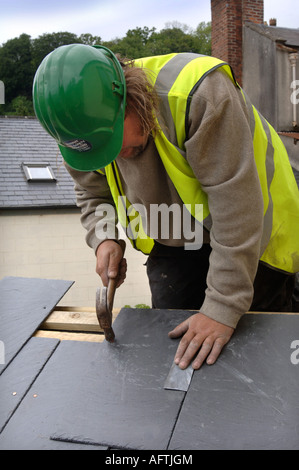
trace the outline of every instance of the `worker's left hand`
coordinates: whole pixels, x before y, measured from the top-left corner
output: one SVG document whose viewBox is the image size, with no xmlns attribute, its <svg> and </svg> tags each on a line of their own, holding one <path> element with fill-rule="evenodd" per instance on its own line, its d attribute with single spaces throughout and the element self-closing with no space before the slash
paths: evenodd
<svg viewBox="0 0 299 470">
<path fill-rule="evenodd" d="M 210 318 L 201 313 L 196 313 L 180 324 L 173 330 L 169 333 L 169 337 L 176 338 L 184 334 L 179 344 L 174 361 L 181 369 L 185 369 L 193 359 L 192 367 L 198 370 L 207 358 L 207 364 L 214 364 L 220 354 L 223 347 L 230 339 L 235 330 Z"/>
</svg>

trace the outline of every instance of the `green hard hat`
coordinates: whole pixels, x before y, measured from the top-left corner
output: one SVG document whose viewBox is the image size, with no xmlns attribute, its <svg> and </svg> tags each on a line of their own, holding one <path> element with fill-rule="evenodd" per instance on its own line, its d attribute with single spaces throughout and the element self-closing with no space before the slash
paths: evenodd
<svg viewBox="0 0 299 470">
<path fill-rule="evenodd" d="M 59 47 L 46 56 L 41 63 L 35 75 L 33 86 L 33 101 L 35 113 L 41 124 L 46 130 L 57 142 L 64 159 L 72 168 L 82 171 L 92 171 L 105 167 L 115 159 L 120 152 L 122 146 L 126 96 L 126 89 L 125 80 L 121 65 L 113 53 L 108 49 L 102 46 L 91 46 L 80 44 L 73 44 Z"/>
</svg>

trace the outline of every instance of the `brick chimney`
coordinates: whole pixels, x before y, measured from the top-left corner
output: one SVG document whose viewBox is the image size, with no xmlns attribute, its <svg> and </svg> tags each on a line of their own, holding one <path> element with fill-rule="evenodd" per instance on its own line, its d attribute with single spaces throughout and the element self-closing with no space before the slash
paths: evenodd
<svg viewBox="0 0 299 470">
<path fill-rule="evenodd" d="M 212 24 L 212 55 L 229 63 L 233 69 L 238 83 L 242 86 L 242 50 L 243 28 L 245 21 L 250 21 L 254 23 L 263 24 L 264 19 L 264 4 L 263 0 L 211 0 Z"/>
</svg>

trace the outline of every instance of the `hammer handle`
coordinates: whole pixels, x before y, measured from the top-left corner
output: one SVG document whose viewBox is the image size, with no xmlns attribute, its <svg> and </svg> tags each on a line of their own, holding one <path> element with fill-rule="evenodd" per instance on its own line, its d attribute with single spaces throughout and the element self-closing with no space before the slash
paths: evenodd
<svg viewBox="0 0 299 470">
<path fill-rule="evenodd" d="M 112 311 L 114 298 L 117 284 L 117 279 L 113 278 L 110 278 L 108 283 L 107 294 L 107 307 L 112 317 Z"/>
</svg>

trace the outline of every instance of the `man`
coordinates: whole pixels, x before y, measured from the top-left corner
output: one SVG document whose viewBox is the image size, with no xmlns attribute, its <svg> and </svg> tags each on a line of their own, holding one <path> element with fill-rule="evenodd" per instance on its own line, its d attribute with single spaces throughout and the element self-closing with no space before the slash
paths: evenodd
<svg viewBox="0 0 299 470">
<path fill-rule="evenodd" d="M 130 61 L 118 59 L 107 48 L 78 45 L 60 47 L 46 57 L 36 73 L 33 90 L 35 112 L 44 127 L 57 140 L 68 170 L 74 179 L 78 205 L 81 209 L 83 226 L 87 229 L 87 243 L 96 251 L 97 271 L 106 286 L 109 278 L 118 277 L 118 286 L 124 281 L 126 269 L 122 243 L 115 232 L 116 217 L 104 215 L 101 207 L 115 206 L 121 223 L 125 228 L 134 247 L 148 254 L 147 269 L 154 308 L 182 308 L 198 311 L 169 333 L 172 338 L 182 336 L 175 358 L 179 367 L 186 368 L 191 361 L 194 368 L 198 369 L 206 359 L 208 365 L 215 362 L 225 344 L 229 341 L 240 318 L 248 309 L 282 311 L 291 310 L 291 300 L 294 287 L 294 275 L 299 269 L 298 241 L 299 211 L 298 189 L 283 145 L 276 133 L 255 109 L 235 81 L 230 67 L 217 59 L 191 54 L 173 54 Z M 167 238 L 162 236 L 163 222 L 153 231 L 152 206 L 180 207 Z M 186 211 L 191 217 L 193 234 L 202 226 L 203 246 L 190 246 L 190 236 L 182 230 L 179 237 L 176 232 L 177 225 L 183 221 Z M 200 204 L 203 209 L 200 215 L 196 211 Z"/>
</svg>

